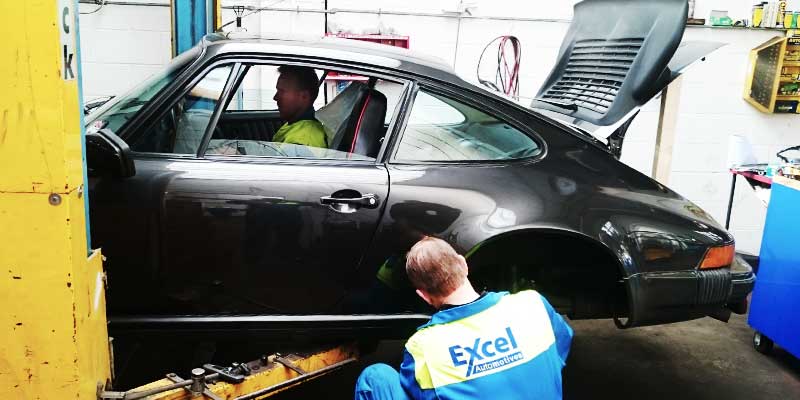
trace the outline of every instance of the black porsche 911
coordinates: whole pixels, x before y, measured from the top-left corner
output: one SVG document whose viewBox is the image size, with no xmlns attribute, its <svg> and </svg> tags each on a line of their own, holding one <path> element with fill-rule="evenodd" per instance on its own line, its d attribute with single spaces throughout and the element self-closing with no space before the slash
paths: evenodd
<svg viewBox="0 0 800 400">
<path fill-rule="evenodd" d="M 625 131 L 639 108 L 676 78 L 684 68 L 720 44 L 682 42 L 687 4 L 684 0 L 660 0 L 622 8 L 615 1 L 589 0 L 579 3 L 555 67 L 533 103 L 526 106 L 460 79 L 446 63 L 391 47 L 333 38 L 308 40 L 239 38 L 214 33 L 130 93 L 115 98 L 86 117 L 92 241 L 107 257 L 110 333 L 192 331 L 324 335 L 339 333 L 403 338 L 431 312 L 417 301 L 404 279 L 403 254 L 422 234 L 443 238 L 468 257 L 471 279 L 479 289 L 504 290 L 537 289 L 570 318 L 611 318 L 622 328 L 680 321 L 707 316 L 726 320 L 731 311 L 744 314 L 755 277 L 749 265 L 735 254 L 733 237 L 700 208 L 659 183 L 618 161 Z M 326 149 L 272 142 L 281 121 L 273 97 L 278 66 L 297 65 L 314 68 L 321 80 L 316 117 L 324 125 L 328 144 Z"/>
</svg>

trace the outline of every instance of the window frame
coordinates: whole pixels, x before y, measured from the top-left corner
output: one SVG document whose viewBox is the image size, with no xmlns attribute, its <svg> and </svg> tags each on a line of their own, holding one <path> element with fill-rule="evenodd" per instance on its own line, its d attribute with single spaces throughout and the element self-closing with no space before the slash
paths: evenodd
<svg viewBox="0 0 800 400">
<path fill-rule="evenodd" d="M 194 48 L 182 54 L 191 53 L 192 59 L 181 66 L 175 66 L 169 63 L 164 67 L 170 68 L 170 71 L 177 71 L 175 78 L 154 95 L 133 117 L 121 126 L 114 133 L 124 141 L 127 142 L 132 135 L 136 135 L 140 130 L 140 126 L 150 123 L 153 115 L 165 101 L 169 101 L 171 94 L 176 88 L 180 88 L 189 80 L 193 77 L 194 71 L 198 69 L 198 65 L 202 65 L 206 49 L 202 48 L 197 51 Z M 114 98 L 91 115 L 98 116 L 108 107 L 110 107 L 118 101 L 118 98 Z M 93 122 L 96 117 L 92 117 L 85 122 L 87 126 Z"/>
<path fill-rule="evenodd" d="M 155 118 L 149 118 L 147 128 L 139 130 L 129 137 L 135 137 L 142 134 L 167 111 L 201 79 L 213 68 L 222 64 L 235 63 L 235 68 L 227 82 L 221 99 L 218 103 L 200 147 L 196 154 L 158 153 L 132 152 L 137 157 L 187 159 L 225 162 L 310 164 L 367 165 L 382 164 L 389 147 L 390 140 L 396 135 L 400 120 L 410 101 L 410 93 L 414 83 L 412 79 L 401 75 L 388 74 L 383 69 L 369 68 L 361 68 L 348 63 L 330 59 L 307 59 L 300 57 L 229 53 L 215 57 L 193 70 L 191 79 L 186 80 L 181 87 L 180 96 L 173 94 L 163 104 L 170 104 Z M 340 158 L 313 158 L 243 155 L 227 155 L 205 154 L 212 134 L 222 114 L 234 97 L 236 87 L 242 83 L 245 73 L 245 64 L 255 64 L 279 66 L 284 65 L 305 66 L 325 71 L 333 69 L 339 72 L 363 75 L 403 85 L 402 92 L 399 98 L 382 144 L 375 160 L 355 160 Z"/>
<path fill-rule="evenodd" d="M 241 63 L 222 59 L 218 59 L 210 62 L 199 68 L 193 70 L 193 75 L 180 84 L 180 90 L 172 92 L 169 97 L 159 102 L 160 112 L 152 112 L 146 116 L 146 122 L 143 127 L 132 132 L 123 139 L 129 145 L 153 130 L 154 125 L 167 115 L 180 99 L 184 98 L 188 93 L 214 69 L 227 65 L 231 65 L 231 70 L 210 118 L 199 147 L 195 154 L 153 152 L 143 152 L 130 150 L 135 159 L 140 157 L 155 158 L 197 159 L 200 150 L 206 142 L 206 138 L 216 125 L 220 115 L 221 106 L 230 93 L 232 82 L 238 75 L 241 69 Z"/>
<path fill-rule="evenodd" d="M 478 166 L 483 165 L 490 166 L 537 162 L 546 156 L 547 152 L 546 143 L 538 133 L 511 115 L 501 104 L 486 96 L 477 92 L 470 91 L 471 98 L 465 95 L 466 91 L 434 82 L 423 80 L 417 80 L 412 88 L 411 99 L 406 108 L 403 123 L 398 132 L 391 142 L 391 148 L 388 153 L 388 163 L 394 165 L 426 165 L 449 166 Z M 397 153 L 408 125 L 408 121 L 420 90 L 456 101 L 464 104 L 497 119 L 499 121 L 509 125 L 532 140 L 539 147 L 539 151 L 535 154 L 527 157 L 495 160 L 455 160 L 451 161 L 403 160 L 397 158 Z"/>
</svg>

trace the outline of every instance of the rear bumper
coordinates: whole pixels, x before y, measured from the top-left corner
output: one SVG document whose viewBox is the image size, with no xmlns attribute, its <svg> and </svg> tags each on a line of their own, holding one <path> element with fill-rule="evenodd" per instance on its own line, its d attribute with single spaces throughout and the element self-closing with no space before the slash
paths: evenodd
<svg viewBox="0 0 800 400">
<path fill-rule="evenodd" d="M 732 271 L 732 290 L 726 305 L 730 309 L 735 313 L 740 314 L 746 314 L 748 310 L 748 297 L 754 288 L 756 277 L 754 270 L 750 269 L 747 271 Z M 745 265 L 749 268 L 750 267 L 745 261 Z"/>
<path fill-rule="evenodd" d="M 628 322 L 623 327 L 641 326 L 683 321 L 700 318 L 710 315 L 718 315 L 722 311 L 729 310 L 742 315 L 747 312 L 747 298 L 754 286 L 756 277 L 748 263 L 737 256 L 730 268 L 703 271 L 697 270 L 645 273 L 637 274 L 627 279 L 631 299 Z"/>
</svg>

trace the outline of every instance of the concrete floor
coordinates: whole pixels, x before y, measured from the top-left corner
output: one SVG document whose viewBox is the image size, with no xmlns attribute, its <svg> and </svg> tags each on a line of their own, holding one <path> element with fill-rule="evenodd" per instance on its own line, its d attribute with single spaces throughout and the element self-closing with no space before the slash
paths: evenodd
<svg viewBox="0 0 800 400">
<path fill-rule="evenodd" d="M 725 324 L 710 318 L 662 326 L 641 328 L 623 331 L 616 329 L 611 321 L 571 321 L 576 334 L 564 376 L 564 399 L 612 398 L 617 399 L 746 399 L 800 399 L 800 361 L 777 345 L 772 355 L 766 357 L 752 348 L 752 331 L 746 323 L 746 317 L 733 315 L 729 323 Z M 356 377 L 363 366 L 373 362 L 385 362 L 399 367 L 403 342 L 383 342 L 375 354 L 368 356 L 358 365 L 284 393 L 276 397 L 280 399 L 303 399 L 307 398 L 350 399 Z"/>
</svg>

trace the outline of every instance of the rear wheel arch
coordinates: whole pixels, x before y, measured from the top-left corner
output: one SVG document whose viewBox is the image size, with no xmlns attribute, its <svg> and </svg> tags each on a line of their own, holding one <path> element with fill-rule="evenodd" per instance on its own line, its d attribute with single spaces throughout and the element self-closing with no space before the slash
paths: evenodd
<svg viewBox="0 0 800 400">
<path fill-rule="evenodd" d="M 606 318 L 627 316 L 630 306 L 628 289 L 623 282 L 626 271 L 616 253 L 601 241 L 576 232 L 553 229 L 523 229 L 504 233 L 485 240 L 472 248 L 466 255 L 470 269 L 470 278 L 477 289 L 518 291 L 531 288 L 543 293 L 557 310 L 575 319 L 590 318 Z"/>
</svg>

